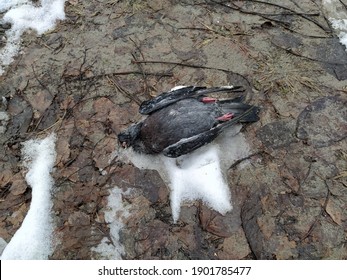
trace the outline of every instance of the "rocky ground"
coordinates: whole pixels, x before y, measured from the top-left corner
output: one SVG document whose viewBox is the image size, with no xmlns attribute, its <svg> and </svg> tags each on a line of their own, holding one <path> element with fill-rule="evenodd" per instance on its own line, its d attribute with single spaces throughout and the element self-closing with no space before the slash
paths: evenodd
<svg viewBox="0 0 347 280">
<path fill-rule="evenodd" d="M 57 157 L 55 171 L 54 214 L 57 225 L 55 234 L 58 241 L 51 259 L 80 259 L 103 258 L 93 250 L 105 236 L 111 242 L 109 225 L 104 219 L 110 188 L 117 187 L 124 191 L 123 200 L 130 215 L 123 217 L 125 226 L 120 233 L 120 240 L 124 247 L 123 259 L 347 259 L 347 105 L 347 54 L 330 27 L 319 1 L 256 1 L 186 0 L 146 1 L 134 0 L 84 1 L 66 1 L 66 20 L 58 24 L 55 30 L 38 37 L 33 31 L 24 35 L 22 51 L 0 80 L 0 94 L 4 101 L 0 109 L 0 236 L 8 242 L 19 227 L 30 205 L 31 191 L 24 179 L 25 170 L 21 163 L 21 142 L 33 138 L 42 137 L 54 131 L 57 135 Z M 223 216 L 198 202 L 184 204 L 178 224 L 172 222 L 168 188 L 156 171 L 139 169 L 118 157 L 117 133 L 140 118 L 137 107 L 142 101 L 174 86 L 182 84 L 214 86 L 229 84 L 244 85 L 252 103 L 261 106 L 260 121 L 246 128 L 244 132 L 252 149 L 252 155 L 235 163 L 228 169 L 227 176 L 233 199 L 234 211 Z"/>
</svg>

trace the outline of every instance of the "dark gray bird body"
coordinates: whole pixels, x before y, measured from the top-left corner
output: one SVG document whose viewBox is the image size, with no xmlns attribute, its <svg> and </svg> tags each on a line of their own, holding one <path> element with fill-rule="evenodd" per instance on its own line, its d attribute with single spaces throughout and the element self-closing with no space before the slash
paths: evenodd
<svg viewBox="0 0 347 280">
<path fill-rule="evenodd" d="M 253 122 L 258 120 L 258 108 L 250 105 L 239 102 L 240 98 L 228 100 L 220 101 L 213 99 L 205 98 L 205 95 L 212 92 L 233 91 L 229 88 L 212 88 L 208 89 L 201 87 L 186 87 L 178 90 L 164 93 L 151 100 L 144 102 L 140 107 L 140 112 L 148 114 L 147 118 L 141 122 L 133 125 L 123 132 L 118 135 L 119 141 L 125 146 L 132 146 L 135 151 L 148 154 L 163 153 L 167 156 L 172 157 L 176 157 L 190 152 L 212 141 L 227 127 L 240 122 Z"/>
</svg>

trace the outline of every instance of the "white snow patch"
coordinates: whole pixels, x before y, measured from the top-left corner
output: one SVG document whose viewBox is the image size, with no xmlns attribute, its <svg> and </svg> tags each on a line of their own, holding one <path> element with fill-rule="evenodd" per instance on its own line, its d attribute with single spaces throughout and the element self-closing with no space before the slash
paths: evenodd
<svg viewBox="0 0 347 280">
<path fill-rule="evenodd" d="M 0 134 L 2 134 L 6 131 L 6 127 L 9 120 L 10 119 L 8 113 L 4 111 L 0 111 Z"/>
<path fill-rule="evenodd" d="M 21 5 L 25 4 L 29 2 L 29 0 L 2 0 L 0 3 L 0 12 L 3 12 L 8 10 L 19 5 Z"/>
<path fill-rule="evenodd" d="M 180 85 L 176 86 L 170 89 L 170 91 L 174 91 L 180 89 L 188 87 L 188 86 L 187 86 Z"/>
<path fill-rule="evenodd" d="M 9 120 L 9 116 L 7 112 L 3 111 L 0 111 L 0 121 L 8 122 L 7 121 Z"/>
<path fill-rule="evenodd" d="M 170 89 L 170 91 L 173 91 L 184 88 L 188 87 L 190 86 L 178 85 Z M 232 85 L 225 85 L 227 86 L 222 86 L 219 88 L 228 89 L 232 89 L 235 87 Z"/>
<path fill-rule="evenodd" d="M 330 18 L 330 20 L 334 29 L 339 31 L 338 36 L 340 40 L 341 44 L 343 44 L 347 51 L 347 19 L 336 19 Z M 346 16 L 347 18 L 347 15 Z"/>
<path fill-rule="evenodd" d="M 125 253 L 123 245 L 120 242 L 119 232 L 124 226 L 123 219 L 129 216 L 128 208 L 124 205 L 123 206 L 122 195 L 124 192 L 120 189 L 116 187 L 110 190 L 110 194 L 108 197 L 108 201 L 107 208 L 105 212 L 105 222 L 108 223 L 110 230 L 110 235 L 111 241 L 106 237 L 104 237 L 99 245 L 95 248 L 93 248 L 93 251 L 101 255 L 102 258 L 106 259 L 110 259 L 117 260 L 122 259 L 121 255 Z"/>
<path fill-rule="evenodd" d="M 347 50 L 347 11 L 346 9 L 339 0 L 323 0 L 322 2 L 325 12 L 325 13 L 332 25 L 332 26 L 336 31 L 342 45 L 343 44 L 346 48 L 346 52 Z"/>
<path fill-rule="evenodd" d="M 2 22 L 8 22 L 12 24 L 11 28 L 6 31 L 7 43 L 0 51 L 0 75 L 2 75 L 4 71 L 4 67 L 10 64 L 13 60 L 15 55 L 17 55 L 20 49 L 20 38 L 24 31 L 31 29 L 35 30 L 39 35 L 49 30 L 53 29 L 57 20 L 63 20 L 65 17 L 64 6 L 65 0 L 41 0 L 41 6 L 36 6 L 28 1 L 10 1 L 0 1 L 0 11 L 2 12 L 7 11 L 3 17 Z"/>
<path fill-rule="evenodd" d="M 232 85 L 228 85 L 226 86 L 221 86 L 221 88 L 228 89 L 232 89 L 235 87 Z"/>
<path fill-rule="evenodd" d="M 123 150 L 123 156 L 131 161 L 136 167 L 146 169 L 154 169 L 158 171 L 165 182 L 169 185 L 171 192 L 170 196 L 173 219 L 176 223 L 179 217 L 181 204 L 185 201 L 192 201 L 200 199 L 208 206 L 222 214 L 232 210 L 231 196 L 229 187 L 225 179 L 225 174 L 227 170 L 233 163 L 239 159 L 247 157 L 250 153 L 250 149 L 242 133 L 239 132 L 242 126 L 237 125 L 224 132 L 213 142 L 187 155 L 182 156 L 176 159 L 169 158 L 162 155 L 148 155 L 135 153 L 132 149 Z"/>
<path fill-rule="evenodd" d="M 4 250 L 1 259 L 22 259 L 26 260 L 33 259 L 47 259 L 49 255 L 53 252 L 53 241 L 52 239 L 53 225 L 51 214 L 52 203 L 51 198 L 51 191 L 54 182 L 50 174 L 53 168 L 56 156 L 55 145 L 56 138 L 54 134 L 51 135 L 41 140 L 30 140 L 24 143 L 22 151 L 26 166 L 28 169 L 25 179 L 32 189 L 32 198 L 29 210 L 22 224 Z"/>
<path fill-rule="evenodd" d="M 181 203 L 184 201 L 192 201 L 197 199 L 201 199 L 206 204 L 222 214 L 225 214 L 232 209 L 230 191 L 222 175 L 219 159 L 218 150 L 215 146 L 211 146 L 206 150 L 200 151 L 200 153 L 194 153 L 188 157 L 186 157 L 178 166 L 176 160 L 168 159 L 164 160 L 164 163 L 168 171 L 171 184 L 171 192 L 170 196 L 173 219 L 176 223 L 179 217 Z"/>
</svg>

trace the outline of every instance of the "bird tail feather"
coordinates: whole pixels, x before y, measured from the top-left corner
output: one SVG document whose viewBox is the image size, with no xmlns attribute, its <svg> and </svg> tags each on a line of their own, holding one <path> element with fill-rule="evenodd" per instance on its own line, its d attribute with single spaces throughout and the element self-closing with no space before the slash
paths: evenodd
<svg viewBox="0 0 347 280">
<path fill-rule="evenodd" d="M 258 121 L 259 119 L 258 112 L 259 114 L 260 109 L 259 107 L 242 103 L 226 102 L 222 102 L 219 104 L 224 113 L 233 113 L 235 117 L 240 117 L 238 121 L 243 123 L 254 122 Z"/>
</svg>

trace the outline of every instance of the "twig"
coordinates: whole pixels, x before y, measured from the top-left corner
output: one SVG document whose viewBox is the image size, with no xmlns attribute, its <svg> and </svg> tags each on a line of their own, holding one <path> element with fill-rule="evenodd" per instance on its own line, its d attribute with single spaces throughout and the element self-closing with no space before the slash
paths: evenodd
<svg viewBox="0 0 347 280">
<path fill-rule="evenodd" d="M 347 10 L 347 4 L 346 4 L 341 0 L 338 1 L 343 5 L 346 10 Z"/>
<path fill-rule="evenodd" d="M 228 169 L 229 170 L 233 169 L 234 168 L 240 164 L 241 163 L 254 157 L 254 156 L 258 156 L 258 155 L 262 156 L 266 155 L 271 156 L 271 155 L 264 151 L 258 151 L 240 159 L 239 159 L 232 164 Z"/>
<path fill-rule="evenodd" d="M 144 74 L 148 76 L 152 76 L 167 77 L 172 77 L 173 75 L 173 73 L 171 72 L 164 72 L 160 73 L 150 72 L 143 72 L 145 73 L 138 71 L 126 71 L 122 72 L 117 72 L 106 74 L 101 75 L 104 76 L 116 76 L 129 75 L 133 74 L 134 75 L 142 75 Z"/>
<path fill-rule="evenodd" d="M 243 0 L 241 1 L 249 2 L 253 2 L 266 5 L 273 6 L 281 9 L 286 10 L 293 14 L 293 15 L 297 15 L 302 17 L 316 24 L 324 30 L 326 28 L 322 26 L 314 20 L 308 17 L 311 16 L 319 16 L 320 14 L 319 12 L 313 13 L 301 13 L 294 10 L 290 8 L 273 3 L 269 2 L 266 2 L 258 0 Z"/>
<path fill-rule="evenodd" d="M 347 177 L 347 170 L 340 172 L 337 176 L 333 177 L 333 180 L 340 179 L 338 178 L 343 178 Z"/>
<path fill-rule="evenodd" d="M 133 101 L 139 105 L 142 103 L 139 99 L 125 90 L 118 84 L 116 80 L 109 78 L 111 77 L 106 76 L 107 80 L 108 78 L 109 83 L 113 85 L 117 90 L 125 96 Z"/>
<path fill-rule="evenodd" d="M 332 65 L 346 65 L 347 63 L 331 62 L 318 59 L 317 59 L 302 55 L 294 51 L 290 48 L 288 48 L 282 47 L 276 44 L 272 41 L 271 42 L 272 44 L 278 48 L 279 48 L 287 52 L 288 53 L 296 56 L 302 58 L 312 61 L 317 62 L 324 63 Z"/>
<path fill-rule="evenodd" d="M 57 121 L 50 126 L 44 129 L 37 134 L 40 134 L 45 133 L 47 131 L 56 126 L 60 124 L 60 126 L 59 127 L 55 129 L 55 131 L 59 130 L 62 125 L 62 123 L 66 115 L 67 111 L 66 109 L 63 114 L 63 116 L 59 117 Z M 40 120 L 35 127 L 34 132 L 37 129 L 40 123 L 44 117 L 45 115 L 43 114 L 40 119 Z"/>
<path fill-rule="evenodd" d="M 47 90 L 49 94 L 53 97 L 55 97 L 55 96 L 45 84 L 39 79 L 37 75 L 33 64 L 31 66 L 34 76 L 34 77 L 41 86 L 43 89 Z"/>
<path fill-rule="evenodd" d="M 184 67 L 195 68 L 199 69 L 203 69 L 214 70 L 232 74 L 237 75 L 248 81 L 244 76 L 240 74 L 227 69 L 211 67 L 198 65 L 191 64 L 179 62 L 163 61 L 148 60 L 146 61 L 133 60 L 132 63 L 136 63 L 155 64 L 174 65 Z"/>
<path fill-rule="evenodd" d="M 264 2 L 263 1 L 253 0 L 242 0 L 245 1 L 249 1 L 254 2 L 260 4 L 268 5 L 283 9 L 288 11 L 291 13 L 285 13 L 288 15 L 293 14 L 291 15 L 299 16 L 313 23 L 317 26 L 323 30 L 328 33 L 331 33 L 331 30 L 327 30 L 325 26 L 321 25 L 319 22 L 309 17 L 312 16 L 316 16 L 320 14 L 318 13 L 309 14 L 307 13 L 303 13 L 297 12 L 287 7 L 282 6 L 277 4 Z M 210 0 L 214 3 L 230 9 L 232 9 L 246 14 L 257 15 L 271 21 L 273 21 L 281 24 L 283 27 L 288 28 L 288 26 L 284 23 L 282 21 L 271 18 L 271 14 L 265 14 L 263 13 L 246 10 L 232 3 L 228 3 L 233 5 L 227 5 L 223 2 L 219 2 L 214 0 Z M 289 30 L 292 31 L 294 30 Z M 311 36 L 313 35 L 308 35 Z"/>
<path fill-rule="evenodd" d="M 149 95 L 149 88 L 148 84 L 147 77 L 143 68 L 139 63 L 138 66 L 142 74 L 145 85 L 145 92 L 148 97 Z M 139 45 L 130 37 L 129 38 L 131 42 L 133 42 L 134 45 L 138 52 L 140 53 L 142 60 L 145 60 L 144 56 Z M 138 59 L 135 54 L 136 53 L 131 53 L 132 56 L 134 60 L 136 60 Z"/>
<path fill-rule="evenodd" d="M 329 193 L 330 193 L 328 189 L 328 193 L 324 203 L 324 205 L 321 210 L 319 214 L 319 216 L 318 214 L 314 221 L 311 225 L 309 229 L 305 235 L 300 238 L 301 241 L 305 240 L 312 232 L 315 226 L 318 222 L 320 219 L 320 218 L 326 210 L 325 209 L 329 199 Z"/>
</svg>

